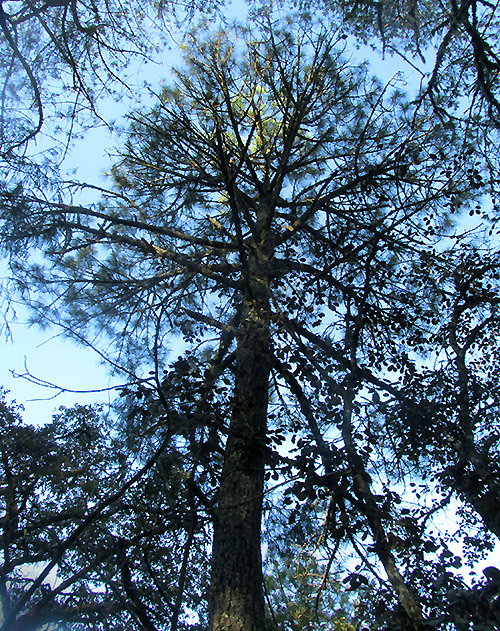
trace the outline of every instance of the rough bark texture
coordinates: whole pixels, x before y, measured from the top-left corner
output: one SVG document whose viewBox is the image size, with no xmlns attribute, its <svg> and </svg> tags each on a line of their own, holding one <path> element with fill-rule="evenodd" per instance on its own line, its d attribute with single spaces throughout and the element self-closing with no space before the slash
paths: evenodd
<svg viewBox="0 0 500 631">
<path fill-rule="evenodd" d="M 263 631 L 265 623 L 264 600 L 262 586 L 261 521 L 263 497 L 270 353 L 269 316 L 266 281 L 254 277 L 250 282 L 250 289 L 243 302 L 242 323 L 239 334 L 232 415 L 225 453 L 225 458 L 216 511 L 214 518 L 214 535 L 212 557 L 212 577 L 209 603 L 210 609 L 210 628 L 215 631 Z"/>
</svg>

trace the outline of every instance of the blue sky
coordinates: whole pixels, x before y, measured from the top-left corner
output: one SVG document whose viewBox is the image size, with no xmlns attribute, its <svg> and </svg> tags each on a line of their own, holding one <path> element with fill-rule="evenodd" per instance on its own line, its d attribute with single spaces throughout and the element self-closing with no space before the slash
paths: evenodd
<svg viewBox="0 0 500 631">
<path fill-rule="evenodd" d="M 12 340 L 2 339 L 2 360 L 0 364 L 0 384 L 10 391 L 7 399 L 15 399 L 26 407 L 22 418 L 33 423 L 44 423 L 50 420 L 52 411 L 62 405 L 70 406 L 77 402 L 82 404 L 109 401 L 110 393 L 64 393 L 53 398 L 57 391 L 36 385 L 23 378 L 13 376 L 11 370 L 20 375 L 25 373 L 25 362 L 30 373 L 42 379 L 56 384 L 64 388 L 79 390 L 103 389 L 112 383 L 104 367 L 95 353 L 57 335 L 57 332 L 48 330 L 41 331 L 34 326 L 28 328 L 26 314 L 19 308 L 19 318 L 11 323 Z"/>
</svg>

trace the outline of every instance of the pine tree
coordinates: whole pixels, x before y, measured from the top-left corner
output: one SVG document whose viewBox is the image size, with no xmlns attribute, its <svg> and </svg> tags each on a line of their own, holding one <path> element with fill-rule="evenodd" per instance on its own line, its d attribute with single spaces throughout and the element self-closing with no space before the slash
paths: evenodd
<svg viewBox="0 0 500 631">
<path fill-rule="evenodd" d="M 211 630 L 261 631 L 266 626 L 261 525 L 264 512 L 287 506 L 291 525 L 313 501 L 323 508 L 322 536 L 331 546 L 332 560 L 341 542 L 352 545 L 375 574 L 382 568 L 388 578 L 382 600 L 388 617 L 374 604 L 374 617 L 404 629 L 427 629 L 443 612 L 426 594 L 443 594 L 444 587 L 425 578 L 426 516 L 404 513 L 398 488 L 406 461 L 389 433 L 388 397 L 406 400 L 389 375 L 406 380 L 412 369 L 418 331 L 428 314 L 409 317 L 421 295 L 411 285 L 429 254 L 446 245 L 453 214 L 466 207 L 478 192 L 469 177 L 474 148 L 461 125 L 440 121 L 420 104 L 409 104 L 393 84 L 384 86 L 372 78 L 366 65 L 354 65 L 341 54 L 344 36 L 303 17 L 283 21 L 271 14 L 250 28 L 194 31 L 185 44 L 183 69 L 176 71 L 174 85 L 161 91 L 155 108 L 132 115 L 125 145 L 112 172 L 114 186 L 92 205 L 37 194 L 20 186 L 3 194 L 4 244 L 10 251 L 21 291 L 39 317 L 59 320 L 66 330 L 96 346 L 111 343 L 114 363 L 138 378 L 124 396 L 131 405 L 127 421 L 132 440 L 142 434 L 180 454 L 193 504 L 202 506 L 213 528 L 208 606 Z M 285 490 L 275 502 L 264 503 L 274 480 Z M 169 364 L 168 352 L 175 340 L 185 346 L 179 358 Z M 367 583 L 357 570 L 350 576 L 353 587 Z M 284 455 L 282 443 L 296 445 Z M 149 378 L 139 371 L 152 368 Z"/>
</svg>

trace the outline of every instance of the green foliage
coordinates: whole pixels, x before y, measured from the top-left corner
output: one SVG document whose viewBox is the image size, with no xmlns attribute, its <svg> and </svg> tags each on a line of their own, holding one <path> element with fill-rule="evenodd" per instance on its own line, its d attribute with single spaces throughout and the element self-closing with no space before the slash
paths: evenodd
<svg viewBox="0 0 500 631">
<path fill-rule="evenodd" d="M 47 624 L 60 624 L 69 629 L 100 629 L 143 628 L 146 620 L 155 620 L 156 629 L 162 628 L 163 608 L 182 616 L 181 605 L 176 596 L 178 582 L 183 581 L 184 606 L 197 607 L 204 594 L 206 541 L 203 518 L 196 518 L 193 499 L 186 489 L 189 485 L 189 473 L 180 469 L 175 453 L 162 452 L 144 470 L 139 485 L 130 483 L 142 460 L 124 454 L 122 445 L 98 410 L 81 406 L 60 410 L 49 424 L 37 428 L 23 424 L 19 412 L 3 400 L 1 409 L 2 471 L 3 488 L 2 505 L 2 628 L 44 629 Z M 186 554 L 197 569 L 197 575 L 182 580 L 182 559 Z"/>
<path fill-rule="evenodd" d="M 441 120 L 453 120 L 457 117 L 464 116 L 469 118 L 471 125 L 477 126 L 478 134 L 488 134 L 492 127 L 499 129 L 500 104 L 496 76 L 499 68 L 498 41 L 500 24 L 498 6 L 482 0 L 467 2 L 415 0 L 383 0 L 379 2 L 364 0 L 353 3 L 344 1 L 333 3 L 328 0 L 320 0 L 313 5 L 337 16 L 342 22 L 347 31 L 353 34 L 357 43 L 369 44 L 384 55 L 402 58 L 410 66 L 420 72 L 422 81 L 419 98 L 430 103 Z M 307 10 L 312 11 L 309 4 Z"/>
<path fill-rule="evenodd" d="M 352 616 L 353 605 L 350 593 L 345 590 L 345 586 L 339 581 L 326 575 L 325 570 L 314 557 L 308 555 L 303 559 L 299 552 L 295 557 L 277 556 L 270 562 L 269 573 L 266 577 L 266 594 L 270 615 L 269 626 L 273 629 L 287 631 L 321 630 L 342 631 L 356 631 L 356 621 Z"/>
<path fill-rule="evenodd" d="M 182 21 L 200 11 L 212 12 L 218 3 L 188 1 L 184 3 L 154 2 L 133 6 L 119 1 L 99 1 L 88 3 L 77 0 L 54 0 L 47 2 L 38 0 L 6 3 L 0 15 L 0 30 L 2 34 L 0 49 L 0 82 L 2 86 L 2 105 L 0 115 L 0 154 L 12 166 L 16 165 L 16 158 L 20 158 L 26 168 L 23 152 L 28 142 L 40 134 L 44 125 L 49 127 L 50 134 L 67 135 L 72 140 L 90 125 L 95 126 L 101 99 L 113 99 L 117 102 L 131 91 L 129 67 L 135 62 L 147 62 L 151 55 L 160 52 L 163 46 L 168 47 L 168 39 L 161 33 L 168 30 L 168 26 Z M 50 148 L 54 162 L 61 158 L 64 153 L 54 142 Z M 155 21 L 158 25 L 153 45 L 150 30 Z"/>
</svg>

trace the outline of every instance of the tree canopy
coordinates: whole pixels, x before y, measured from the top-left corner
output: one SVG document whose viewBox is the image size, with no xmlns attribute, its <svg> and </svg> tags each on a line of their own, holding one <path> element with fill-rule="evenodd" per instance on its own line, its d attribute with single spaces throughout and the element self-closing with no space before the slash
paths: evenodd
<svg viewBox="0 0 500 631">
<path fill-rule="evenodd" d="M 4 494 L 2 601 L 4 631 L 60 623 L 76 629 L 195 629 L 258 631 L 265 629 L 405 630 L 500 628 L 499 569 L 490 567 L 470 584 L 463 576 L 500 538 L 498 391 L 498 247 L 494 193 L 495 151 L 486 156 L 483 142 L 495 140 L 495 95 L 479 73 L 496 58 L 491 46 L 475 65 L 477 91 L 464 95 L 443 60 L 458 46 L 452 17 L 436 26 L 407 18 L 418 6 L 401 9 L 401 22 L 385 27 L 385 4 L 374 6 L 379 20 L 370 32 L 354 8 L 336 30 L 327 7 L 321 16 L 261 9 L 246 25 L 205 23 L 184 35 L 183 63 L 151 102 L 131 113 L 105 189 L 79 182 L 12 180 L 1 191 L 2 241 L 19 294 L 41 321 L 57 322 L 69 334 L 95 347 L 128 380 L 109 420 L 90 408 L 64 410 L 42 429 L 23 427 L 13 409 L 3 404 L 4 433 L 22 445 L 18 452 L 3 442 Z M 348 25 L 358 37 L 405 40 L 405 50 L 422 54 L 418 33 L 444 33 L 430 78 L 416 99 L 407 100 L 398 77 L 384 85 L 349 55 Z M 460 29 L 470 22 L 493 47 L 495 23 L 474 5 L 463 6 Z M 441 527 L 439 516 L 454 506 L 461 528 Z M 474 68 L 465 54 L 460 71 L 465 78 Z M 26 482 L 41 458 L 32 486 Z"/>
</svg>

